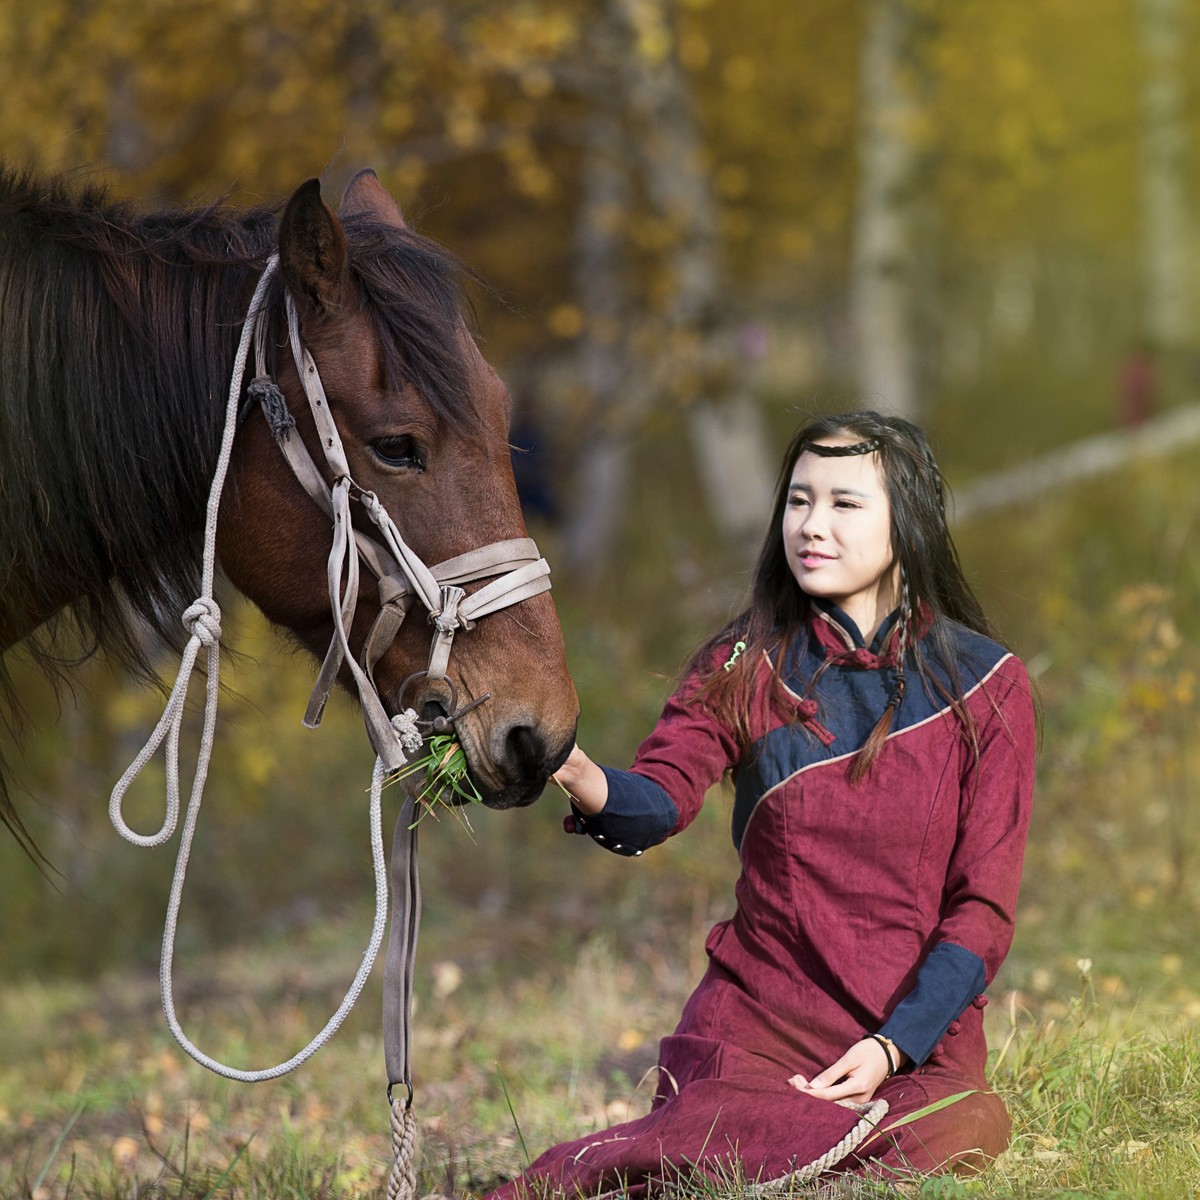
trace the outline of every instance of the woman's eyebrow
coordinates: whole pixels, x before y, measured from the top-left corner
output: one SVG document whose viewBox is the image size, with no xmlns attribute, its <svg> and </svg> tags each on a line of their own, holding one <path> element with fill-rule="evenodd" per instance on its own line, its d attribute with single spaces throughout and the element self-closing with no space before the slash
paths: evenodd
<svg viewBox="0 0 1200 1200">
<path fill-rule="evenodd" d="M 875 495 L 872 493 L 848 487 L 835 487 L 830 489 L 830 494 L 836 496 L 852 496 L 864 499 L 872 499 Z M 788 493 L 802 492 L 810 493 L 814 490 L 811 484 L 803 483 L 790 483 L 788 489 Z"/>
</svg>

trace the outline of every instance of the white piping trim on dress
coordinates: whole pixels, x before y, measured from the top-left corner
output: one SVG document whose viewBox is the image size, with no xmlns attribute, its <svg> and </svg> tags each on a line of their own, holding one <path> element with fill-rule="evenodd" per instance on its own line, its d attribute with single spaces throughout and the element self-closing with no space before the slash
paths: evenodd
<svg viewBox="0 0 1200 1200">
<path fill-rule="evenodd" d="M 739 859 L 741 856 L 741 847 L 745 845 L 746 835 L 762 805 L 772 794 L 804 773 L 851 758 L 859 752 L 860 747 L 841 755 L 805 765 L 764 791 L 755 804 L 742 830 L 741 842 L 739 846 Z M 918 729 L 952 711 L 952 706 L 948 705 L 919 722 L 888 734 L 884 744 Z M 961 699 L 964 703 L 986 684 L 1006 661 L 1016 658 L 1011 652 L 1007 652 L 993 666 Z M 791 695 L 798 695 L 784 684 Z"/>
</svg>

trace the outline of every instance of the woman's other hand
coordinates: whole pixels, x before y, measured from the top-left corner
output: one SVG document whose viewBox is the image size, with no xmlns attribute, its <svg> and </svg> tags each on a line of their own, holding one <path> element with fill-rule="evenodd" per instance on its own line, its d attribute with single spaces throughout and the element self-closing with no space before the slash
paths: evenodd
<svg viewBox="0 0 1200 1200">
<path fill-rule="evenodd" d="M 797 1089 L 827 1100 L 849 1104 L 860 1104 L 868 1102 L 890 1073 L 890 1065 L 886 1047 L 871 1038 L 866 1038 L 854 1044 L 834 1063 L 811 1080 L 799 1075 L 792 1076 L 788 1082 Z M 895 1053 L 904 1057 L 897 1047 Z"/>
<path fill-rule="evenodd" d="M 602 770 L 575 744 L 567 759 L 553 777 L 568 793 L 576 807 L 586 816 L 598 813 L 604 808 L 608 797 L 608 781 Z"/>
</svg>

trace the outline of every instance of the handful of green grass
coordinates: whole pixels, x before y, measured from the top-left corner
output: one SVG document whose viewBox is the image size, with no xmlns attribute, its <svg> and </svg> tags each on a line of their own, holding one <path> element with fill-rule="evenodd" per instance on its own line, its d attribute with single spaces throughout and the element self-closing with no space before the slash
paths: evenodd
<svg viewBox="0 0 1200 1200">
<path fill-rule="evenodd" d="M 465 753 L 455 737 L 449 733 L 432 736 L 424 745 L 424 754 L 410 761 L 391 776 L 386 783 L 412 779 L 420 784 L 414 798 L 425 808 L 413 824 L 417 824 L 426 814 L 434 813 L 439 804 L 451 811 L 471 830 L 469 821 L 457 805 L 451 805 L 446 797 L 457 796 L 461 803 L 482 803 L 482 797 L 470 777 Z"/>
</svg>

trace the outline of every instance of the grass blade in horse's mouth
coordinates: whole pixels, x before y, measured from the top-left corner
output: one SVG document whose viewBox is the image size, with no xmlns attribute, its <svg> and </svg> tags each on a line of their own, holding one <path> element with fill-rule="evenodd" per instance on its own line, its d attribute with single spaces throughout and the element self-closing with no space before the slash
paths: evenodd
<svg viewBox="0 0 1200 1200">
<path fill-rule="evenodd" d="M 483 802 L 483 798 L 470 777 L 466 756 L 458 740 L 451 734 L 437 734 L 426 741 L 423 755 L 411 761 L 384 782 L 389 783 L 409 779 L 420 786 L 414 798 L 426 807 L 417 820 L 434 811 L 439 804 L 447 808 Z"/>
</svg>

